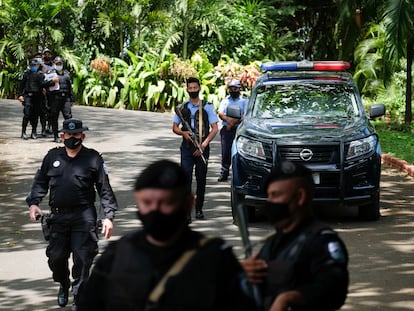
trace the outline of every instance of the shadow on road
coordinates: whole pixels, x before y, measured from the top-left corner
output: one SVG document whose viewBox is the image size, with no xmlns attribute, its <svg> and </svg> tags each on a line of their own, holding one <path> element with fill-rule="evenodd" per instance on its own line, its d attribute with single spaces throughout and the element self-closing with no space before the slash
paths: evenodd
<svg viewBox="0 0 414 311">
<path fill-rule="evenodd" d="M 414 202 L 413 180 L 390 168 L 383 167 L 381 187 L 381 219 L 376 222 L 361 222 L 356 217 L 356 209 L 318 210 L 319 215 L 336 229 L 346 242 L 350 255 L 351 284 L 347 302 L 343 309 L 363 311 L 374 310 L 414 310 L 414 285 L 413 281 L 414 267 Z M 1 229 L 0 242 L 0 310 L 65 310 L 56 306 L 57 286 L 52 282 L 44 251 L 46 246 L 42 238 L 39 224 L 30 222 L 24 200 L 29 190 L 34 174 L 47 150 L 56 146 L 49 138 L 24 141 L 20 139 L 21 107 L 14 101 L 0 101 L 0 198 L 2 203 L 0 222 Z M 146 165 L 156 159 L 167 158 L 179 162 L 179 150 L 180 138 L 171 132 L 171 115 L 147 112 L 117 111 L 98 108 L 76 106 L 72 109 L 74 116 L 81 118 L 89 128 L 85 144 L 102 152 L 110 172 L 110 179 L 120 205 L 115 224 L 114 239 L 141 225 L 135 217 L 135 209 L 131 191 L 134 178 Z M 218 135 L 212 143 L 208 177 L 205 210 L 206 221 L 193 221 L 192 227 L 209 235 L 220 235 L 234 245 L 235 252 L 241 259 L 243 252 L 237 227 L 232 224 L 230 204 L 230 182 L 217 183 L 220 167 L 220 141 Z M 249 226 L 252 242 L 259 242 L 262 237 L 273 230 L 263 222 L 254 222 Z M 47 210 L 47 197 L 41 206 Z M 108 241 L 100 241 L 101 250 Z"/>
</svg>

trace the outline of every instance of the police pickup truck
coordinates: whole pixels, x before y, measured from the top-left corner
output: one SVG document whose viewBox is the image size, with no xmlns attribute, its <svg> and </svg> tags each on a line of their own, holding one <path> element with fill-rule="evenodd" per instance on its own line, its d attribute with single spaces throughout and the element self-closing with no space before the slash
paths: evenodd
<svg viewBox="0 0 414 311">
<path fill-rule="evenodd" d="M 263 208 L 266 203 L 266 192 L 263 188 L 263 181 L 277 161 L 286 160 L 302 163 L 312 170 L 315 187 L 314 204 L 327 204 L 333 208 L 343 205 L 350 206 L 358 206 L 359 218 L 366 220 L 377 220 L 380 216 L 380 189 L 381 153 L 379 139 L 370 120 L 385 114 L 385 105 L 377 104 L 370 107 L 369 117 L 367 116 L 357 88 L 349 71 L 350 63 L 338 61 L 302 61 L 300 62 L 270 62 L 261 64 L 262 73 L 253 87 L 247 110 L 242 122 L 238 128 L 232 149 L 231 205 L 234 218 L 238 204 L 243 204 L 247 209 L 249 219 L 253 220 L 257 208 Z"/>
</svg>

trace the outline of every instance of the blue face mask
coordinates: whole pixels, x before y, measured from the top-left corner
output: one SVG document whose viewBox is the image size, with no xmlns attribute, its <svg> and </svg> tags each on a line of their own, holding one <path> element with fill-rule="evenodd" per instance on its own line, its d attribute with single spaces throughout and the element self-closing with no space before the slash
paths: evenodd
<svg viewBox="0 0 414 311">
<path fill-rule="evenodd" d="M 30 66 L 30 70 L 33 72 L 34 72 L 38 71 L 38 67 L 36 66 Z"/>
</svg>

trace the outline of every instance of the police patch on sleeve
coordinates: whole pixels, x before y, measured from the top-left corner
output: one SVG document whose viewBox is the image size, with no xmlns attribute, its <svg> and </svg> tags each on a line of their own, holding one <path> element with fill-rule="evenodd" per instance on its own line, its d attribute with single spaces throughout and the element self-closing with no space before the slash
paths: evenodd
<svg viewBox="0 0 414 311">
<path fill-rule="evenodd" d="M 340 242 L 336 241 L 333 241 L 328 243 L 328 251 L 331 257 L 336 261 L 340 263 L 345 263 L 346 261 L 346 256 L 343 248 Z"/>
<path fill-rule="evenodd" d="M 106 175 L 108 175 L 108 169 L 105 163 L 103 163 L 103 169 Z"/>
</svg>

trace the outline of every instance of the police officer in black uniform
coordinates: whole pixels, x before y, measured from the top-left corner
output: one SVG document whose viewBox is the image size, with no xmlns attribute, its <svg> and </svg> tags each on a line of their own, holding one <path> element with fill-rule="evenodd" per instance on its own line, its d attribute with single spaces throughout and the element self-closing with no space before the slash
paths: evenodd
<svg viewBox="0 0 414 311">
<path fill-rule="evenodd" d="M 266 180 L 265 187 L 267 189 L 268 205 L 265 210 L 270 221 L 276 228 L 276 233 L 267 239 L 259 253 L 244 261 L 243 266 L 252 283 L 260 284 L 262 292 L 265 310 L 278 311 L 310 311 L 321 310 L 326 311 L 337 310 L 344 304 L 347 294 L 349 280 L 347 267 L 348 257 L 345 245 L 338 235 L 327 225 L 316 220 L 313 215 L 311 206 L 313 190 L 312 172 L 304 166 L 292 162 L 284 161 L 275 167 Z"/>
<path fill-rule="evenodd" d="M 37 139 L 37 129 L 38 119 L 41 113 L 41 107 L 43 98 L 42 89 L 52 84 L 51 82 L 46 81 L 43 73 L 39 69 L 40 65 L 37 59 L 33 58 L 30 61 L 29 67 L 23 74 L 18 93 L 18 98 L 23 106 L 23 114 L 21 138 L 28 139 L 28 135 L 26 133 L 26 129 L 29 122 L 30 122 L 32 129 L 30 137 L 33 139 Z"/>
<path fill-rule="evenodd" d="M 71 79 L 68 71 L 63 68 L 63 60 L 60 56 L 56 56 L 54 60 L 54 71 L 46 73 L 46 79 L 48 79 L 48 76 L 53 77 L 52 79 L 57 85 L 49 87 L 48 92 L 48 102 L 50 109 L 50 120 L 54 137 L 54 141 L 58 143 L 60 142 L 58 134 L 58 125 L 59 113 L 61 112 L 64 119 L 72 118 L 71 108 L 74 98 Z"/>
<path fill-rule="evenodd" d="M 256 310 L 255 304 L 247 293 L 247 278 L 229 245 L 219 238 L 207 238 L 200 233 L 191 230 L 187 223 L 186 216 L 193 206 L 194 198 L 188 186 L 188 179 L 186 173 L 178 164 L 168 160 L 161 160 L 152 163 L 140 173 L 135 183 L 135 199 L 138 209 L 137 214 L 143 225 L 143 230 L 130 233 L 108 246 L 96 263 L 86 287 L 79 310 L 118 310 L 129 311 L 160 310 L 170 311 L 187 310 L 196 311 L 223 310 L 252 311 Z"/>
<path fill-rule="evenodd" d="M 36 221 L 37 215 L 43 215 L 39 205 L 50 188 L 49 201 L 51 215 L 48 221 L 50 228 L 50 240 L 46 251 L 49 266 L 53 273 L 53 280 L 60 283 L 58 295 L 58 304 L 62 307 L 68 303 L 68 293 L 70 286 L 70 273 L 68 267 L 68 260 L 71 252 L 73 260 L 72 277 L 72 292 L 74 296 L 74 310 L 80 296 L 84 283 L 88 278 L 93 259 L 98 251 L 97 220 L 97 212 L 94 205 L 96 193 L 95 187 L 99 195 L 105 218 L 102 222 L 102 232 L 107 240 L 111 237 L 113 226 L 113 220 L 117 206 L 117 202 L 109 182 L 106 166 L 100 154 L 93 149 L 89 149 L 82 144 L 85 137 L 84 131 L 88 129 L 82 125 L 82 121 L 78 119 L 69 119 L 64 121 L 61 137 L 65 146 L 52 149 L 48 152 L 35 176 L 31 190 L 26 199 L 29 208 L 31 221 Z"/>
</svg>

